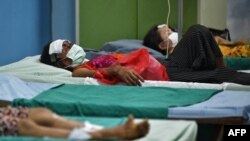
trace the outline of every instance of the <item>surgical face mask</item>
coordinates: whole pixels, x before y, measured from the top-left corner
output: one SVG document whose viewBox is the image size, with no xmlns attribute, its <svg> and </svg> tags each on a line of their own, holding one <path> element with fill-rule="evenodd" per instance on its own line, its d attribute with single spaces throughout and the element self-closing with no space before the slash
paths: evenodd
<svg viewBox="0 0 250 141">
<path fill-rule="evenodd" d="M 169 36 L 168 38 L 172 41 L 172 47 L 175 47 L 177 45 L 178 41 L 178 33 L 176 32 L 172 32 Z"/>
<path fill-rule="evenodd" d="M 175 48 L 178 43 L 178 33 L 177 32 L 173 32 L 169 35 L 168 39 L 171 40 L 172 44 L 172 46 L 170 47 Z M 170 54 L 168 48 L 166 51 L 166 59 L 168 59 L 169 55 Z M 165 42 L 164 40 L 163 43 Z"/>
<path fill-rule="evenodd" d="M 72 65 L 70 66 L 74 67 L 81 64 L 83 61 L 86 55 L 86 54 L 83 49 L 83 48 L 75 44 L 74 44 L 69 51 L 66 56 L 66 57 L 71 59 L 72 61 Z"/>
<path fill-rule="evenodd" d="M 52 54 L 57 54 L 62 52 L 62 50 L 63 42 L 66 40 L 59 39 L 57 40 L 56 40 L 50 43 L 49 52 L 50 56 Z"/>
</svg>

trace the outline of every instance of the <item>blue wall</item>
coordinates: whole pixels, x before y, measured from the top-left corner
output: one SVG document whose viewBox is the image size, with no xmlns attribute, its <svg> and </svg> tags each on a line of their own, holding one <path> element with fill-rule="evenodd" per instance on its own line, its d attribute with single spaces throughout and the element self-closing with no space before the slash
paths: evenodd
<svg viewBox="0 0 250 141">
<path fill-rule="evenodd" d="M 75 0 L 52 0 L 52 38 L 53 40 L 58 39 L 67 39 L 73 42 L 75 42 L 76 39 L 75 34 Z"/>
<path fill-rule="evenodd" d="M 0 0 L 0 50 L 0 66 L 15 62 L 28 56 L 36 55 L 41 53 L 44 45 L 53 39 L 66 38 L 74 42 L 75 40 L 75 2 L 72 0 Z"/>
<path fill-rule="evenodd" d="M 0 0 L 0 20 L 1 18 L 0 27 L 0 43 L 1 41 L 0 48 L 1 48 L 0 55 L 0 65 L 4 65 L 21 59 L 28 56 L 39 54 L 42 50 L 42 46 L 48 42 L 51 38 L 51 8 L 51 0 Z"/>
</svg>

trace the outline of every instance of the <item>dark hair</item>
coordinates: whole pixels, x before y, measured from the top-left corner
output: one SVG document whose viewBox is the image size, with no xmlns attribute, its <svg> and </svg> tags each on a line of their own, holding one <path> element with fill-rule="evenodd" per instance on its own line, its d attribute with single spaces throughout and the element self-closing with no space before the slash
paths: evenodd
<svg viewBox="0 0 250 141">
<path fill-rule="evenodd" d="M 57 66 L 56 63 L 60 58 L 59 56 L 61 55 L 57 54 L 51 54 L 50 56 L 49 52 L 50 44 L 52 42 L 47 43 L 44 47 L 43 50 L 43 51 L 40 57 L 40 62 L 41 62 L 48 65 Z"/>
<path fill-rule="evenodd" d="M 51 42 L 47 43 L 43 48 L 43 49 L 42 53 L 40 57 L 40 62 L 50 65 L 52 65 L 52 63 L 50 59 L 49 51 L 49 47 Z"/>
<path fill-rule="evenodd" d="M 158 25 L 154 25 L 147 33 L 144 38 L 143 43 L 144 46 L 148 47 L 157 51 L 163 54 L 164 55 L 166 55 L 166 51 L 162 50 L 159 48 L 159 44 L 163 41 L 162 40 L 158 32 Z M 175 32 L 175 29 L 170 26 L 169 27 L 170 29 Z"/>
<path fill-rule="evenodd" d="M 155 50 L 164 54 L 163 52 L 165 52 L 161 50 L 158 45 L 162 42 L 162 40 L 158 32 L 158 28 L 157 26 L 159 25 L 156 25 L 154 26 L 149 30 L 145 36 L 143 41 L 143 45 L 150 48 Z"/>
</svg>

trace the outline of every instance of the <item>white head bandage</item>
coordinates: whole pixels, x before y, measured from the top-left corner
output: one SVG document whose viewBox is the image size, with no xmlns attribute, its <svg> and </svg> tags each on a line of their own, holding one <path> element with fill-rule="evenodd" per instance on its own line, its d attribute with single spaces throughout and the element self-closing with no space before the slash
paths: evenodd
<svg viewBox="0 0 250 141">
<path fill-rule="evenodd" d="M 172 32 L 169 36 L 168 38 L 172 41 L 172 47 L 175 47 L 177 45 L 178 41 L 178 33 L 176 32 Z"/>
<path fill-rule="evenodd" d="M 159 29 L 164 27 L 168 27 L 167 26 L 166 24 L 160 24 L 162 25 L 158 25 L 157 28 Z"/>
<path fill-rule="evenodd" d="M 54 53 L 61 53 L 62 52 L 63 42 L 66 40 L 59 39 L 57 40 L 56 40 L 51 43 L 50 42 L 49 53 L 50 55 Z"/>
<path fill-rule="evenodd" d="M 69 51 L 66 56 L 68 58 L 72 59 L 72 65 L 70 66 L 74 67 L 81 64 L 83 61 L 86 55 L 86 54 L 83 49 L 83 48 L 75 44 L 74 44 Z"/>
</svg>

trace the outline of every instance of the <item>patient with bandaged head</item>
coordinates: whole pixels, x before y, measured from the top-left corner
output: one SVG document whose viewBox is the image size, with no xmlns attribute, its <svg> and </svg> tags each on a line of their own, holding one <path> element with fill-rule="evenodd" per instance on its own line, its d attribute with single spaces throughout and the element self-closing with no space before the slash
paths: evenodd
<svg viewBox="0 0 250 141">
<path fill-rule="evenodd" d="M 145 80 L 163 80 L 161 81 L 169 80 L 165 69 L 163 65 L 159 63 L 156 59 L 151 56 L 145 48 L 139 49 L 128 54 L 116 53 L 107 54 L 99 56 L 90 60 L 86 61 L 85 57 L 86 53 L 84 52 L 83 48 L 66 40 L 59 39 L 52 42 L 45 46 L 42 54 L 40 60 L 43 63 L 72 71 L 72 77 L 91 77 L 95 78 L 101 82 L 107 84 L 115 84 L 120 82 L 124 83 L 128 85 L 139 85 Z"/>
<path fill-rule="evenodd" d="M 86 54 L 82 48 L 82 47 L 79 46 L 75 44 L 72 44 L 70 41 L 66 40 L 59 39 L 47 44 L 49 45 L 45 48 L 41 57 L 41 62 L 58 67 L 63 68 L 69 68 L 74 67 L 82 63 L 84 59 Z"/>
<path fill-rule="evenodd" d="M 33 108 L 15 107 L 17 108 L 9 107 L 0 107 L 0 135 L 4 136 L 15 135 L 27 136 L 42 137 L 62 138 L 66 138 L 70 140 L 76 140 L 99 139 L 106 139 L 115 138 L 121 140 L 131 140 L 143 137 L 148 134 L 149 128 L 149 124 L 147 120 L 142 121 L 137 123 L 134 122 L 133 116 L 129 116 L 127 120 L 124 124 L 111 128 L 105 128 L 99 125 L 97 125 L 87 122 L 82 123 L 71 120 L 66 119 L 60 116 L 45 108 Z"/>
</svg>

